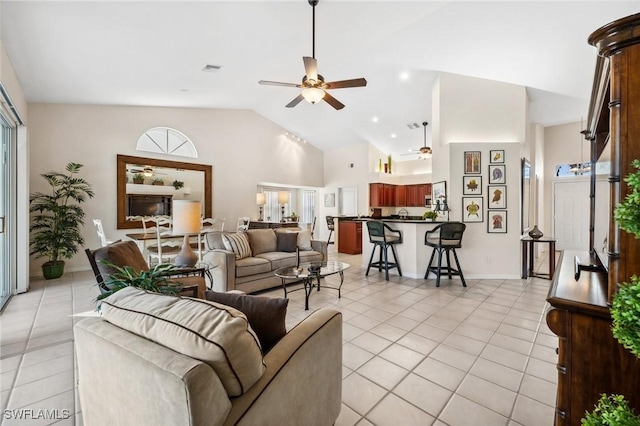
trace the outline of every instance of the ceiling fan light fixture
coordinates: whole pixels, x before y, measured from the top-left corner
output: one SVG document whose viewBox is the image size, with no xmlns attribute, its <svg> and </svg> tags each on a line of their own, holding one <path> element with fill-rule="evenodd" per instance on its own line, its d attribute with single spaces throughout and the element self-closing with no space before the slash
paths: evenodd
<svg viewBox="0 0 640 426">
<path fill-rule="evenodd" d="M 314 104 L 320 101 L 324 98 L 325 94 L 324 90 L 316 87 L 309 87 L 302 90 L 302 95 L 308 103 Z"/>
</svg>

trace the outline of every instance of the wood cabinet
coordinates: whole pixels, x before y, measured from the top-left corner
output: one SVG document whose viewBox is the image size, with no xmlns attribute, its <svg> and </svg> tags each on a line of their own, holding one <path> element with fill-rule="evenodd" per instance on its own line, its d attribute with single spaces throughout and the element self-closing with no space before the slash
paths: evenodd
<svg viewBox="0 0 640 426">
<path fill-rule="evenodd" d="M 431 184 L 421 184 L 399 185 L 380 183 L 371 183 L 369 187 L 369 203 L 371 207 L 424 207 L 425 203 L 425 197 L 431 195 Z"/>
<path fill-rule="evenodd" d="M 591 161 L 596 162 L 606 145 L 610 144 L 609 204 L 601 203 L 596 206 L 596 177 L 591 175 L 591 189 L 590 252 L 581 254 L 589 264 L 601 260 L 594 255 L 603 241 L 594 242 L 595 209 L 607 209 L 609 214 L 607 249 L 608 270 L 600 272 L 582 271 L 578 279 L 574 279 L 574 261 L 572 253 L 565 252 L 547 299 L 551 306 L 546 318 L 550 329 L 559 337 L 558 356 L 558 381 L 555 425 L 579 425 L 586 411 L 592 411 L 601 393 L 622 394 L 636 412 L 640 412 L 640 360 L 619 344 L 612 336 L 609 304 L 616 290 L 616 284 L 628 280 L 631 275 L 640 273 L 640 242 L 632 235 L 618 229 L 613 220 L 613 209 L 629 192 L 623 177 L 636 170 L 631 166 L 632 159 L 640 158 L 640 89 L 640 37 L 637 30 L 640 26 L 640 13 L 613 22 L 595 31 L 589 38 L 589 42 L 599 50 L 589 111 L 588 128 L 585 132 L 591 143 Z"/>
<path fill-rule="evenodd" d="M 362 254 L 362 222 L 350 221 L 345 221 L 339 220 L 338 233 L 338 253 L 355 254 Z"/>
</svg>

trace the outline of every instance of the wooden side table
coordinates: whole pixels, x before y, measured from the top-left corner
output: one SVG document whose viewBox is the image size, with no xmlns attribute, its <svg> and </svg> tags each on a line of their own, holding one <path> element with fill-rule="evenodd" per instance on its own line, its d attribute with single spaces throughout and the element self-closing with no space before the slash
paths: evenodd
<svg viewBox="0 0 640 426">
<path fill-rule="evenodd" d="M 536 239 L 534 239 L 528 236 L 521 237 L 522 251 L 522 269 L 521 276 L 524 280 L 529 277 L 540 277 L 552 280 L 555 272 L 556 261 L 555 256 L 555 247 L 556 239 L 543 237 Z M 548 266 L 549 272 L 548 274 L 538 273 L 534 273 L 534 243 L 544 243 L 549 245 L 549 261 Z"/>
</svg>

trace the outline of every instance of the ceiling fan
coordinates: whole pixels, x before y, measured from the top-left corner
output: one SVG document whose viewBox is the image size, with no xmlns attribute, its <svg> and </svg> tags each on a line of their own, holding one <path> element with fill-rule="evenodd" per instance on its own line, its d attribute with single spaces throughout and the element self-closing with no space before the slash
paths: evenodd
<svg viewBox="0 0 640 426">
<path fill-rule="evenodd" d="M 413 155 L 418 154 L 420 159 L 426 159 L 428 155 L 432 154 L 432 149 L 426 145 L 426 128 L 428 124 L 426 121 L 422 123 L 424 130 L 424 145 L 418 149 L 416 150 L 411 150 L 412 152 L 408 154 L 401 154 L 404 155 Z"/>
<path fill-rule="evenodd" d="M 325 82 L 324 77 L 317 72 L 317 61 L 315 57 L 315 8 L 319 0 L 307 0 L 312 7 L 312 57 L 303 57 L 305 70 L 305 74 L 300 84 L 261 80 L 258 84 L 289 87 L 295 87 L 303 89 L 299 95 L 286 105 L 287 109 L 295 106 L 304 99 L 313 104 L 323 100 L 337 110 L 343 109 L 345 105 L 328 93 L 327 90 L 334 89 L 366 86 L 367 82 L 366 79 L 362 78 L 329 82 Z"/>
</svg>

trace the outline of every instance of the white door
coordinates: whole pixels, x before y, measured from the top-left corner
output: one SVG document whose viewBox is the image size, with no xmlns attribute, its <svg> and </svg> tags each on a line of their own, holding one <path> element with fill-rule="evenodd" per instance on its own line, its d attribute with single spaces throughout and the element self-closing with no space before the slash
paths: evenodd
<svg viewBox="0 0 640 426">
<path fill-rule="evenodd" d="M 556 250 L 583 250 L 585 251 L 589 249 L 589 215 L 590 211 L 589 192 L 589 181 L 580 179 L 576 181 L 554 182 L 553 187 L 554 213 L 553 217 L 554 227 L 554 236 L 557 240 L 556 245 Z"/>
<path fill-rule="evenodd" d="M 345 188 L 339 188 L 339 215 L 345 215 L 351 216 L 357 214 L 357 187 L 347 187 Z"/>
</svg>

